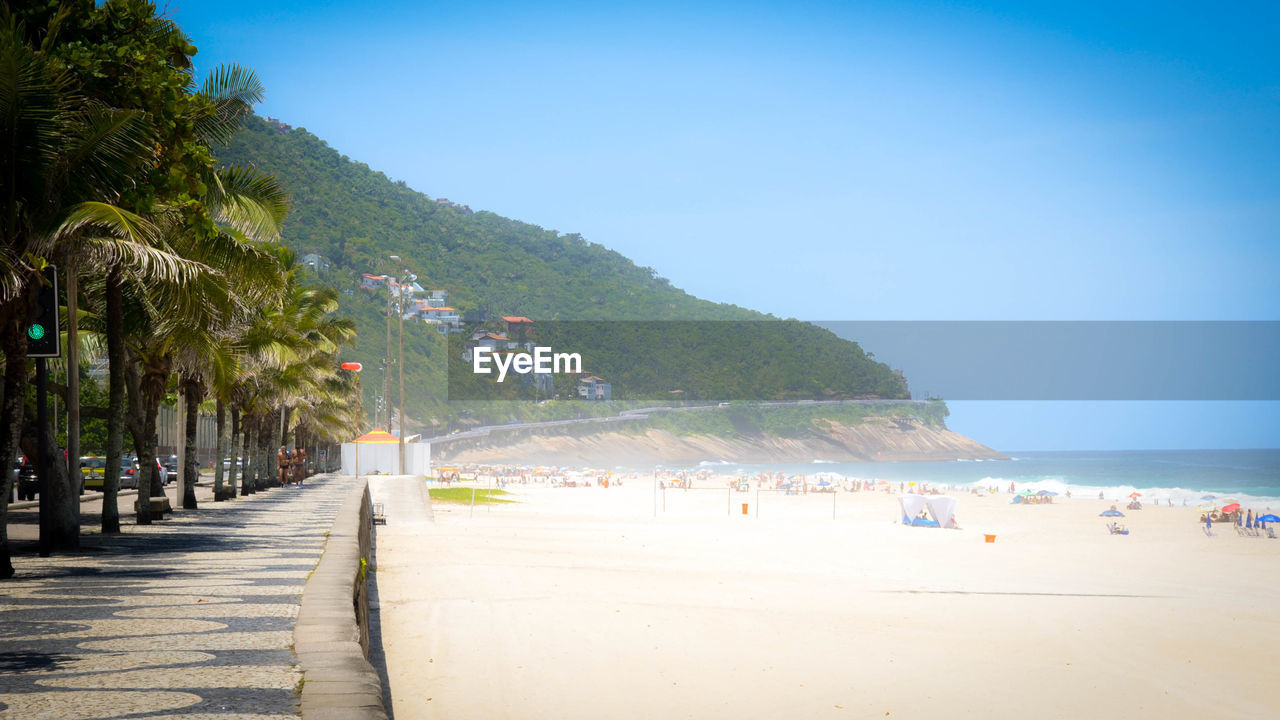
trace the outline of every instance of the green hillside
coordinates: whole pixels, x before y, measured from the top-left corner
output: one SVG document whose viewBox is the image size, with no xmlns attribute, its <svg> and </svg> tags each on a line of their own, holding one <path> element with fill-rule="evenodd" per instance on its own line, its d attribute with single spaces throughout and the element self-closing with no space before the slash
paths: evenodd
<svg viewBox="0 0 1280 720">
<path fill-rule="evenodd" d="M 740 345 L 719 336 L 710 356 L 770 357 L 768 370 L 753 379 L 749 390 L 764 399 L 856 396 L 905 397 L 905 385 L 889 368 L 868 358 L 857 345 L 807 323 L 779 319 L 743 308 L 701 300 L 675 287 L 650 268 L 640 267 L 618 253 L 573 234 L 565 235 L 487 212 L 446 206 L 338 153 L 313 134 L 254 117 L 219 155 L 221 161 L 251 164 L 278 177 L 293 196 L 292 209 L 284 229 L 285 241 L 301 255 L 316 252 L 332 264 L 315 279 L 342 289 L 342 311 L 356 320 L 360 338 L 351 358 L 366 364 L 361 383 L 370 417 L 383 383 L 382 360 L 386 356 L 388 292 L 359 288 L 362 273 L 398 274 L 388 255 L 397 254 L 426 290 L 448 290 L 448 303 L 476 323 L 503 315 L 522 315 L 537 320 L 704 320 L 767 321 L 760 326 L 777 330 L 739 335 Z M 484 420 L 605 412 L 591 403 L 556 403 L 540 408 L 533 403 L 461 405 L 446 403 L 446 341 L 433 327 L 411 320 L 405 322 L 406 406 L 410 417 L 446 423 L 462 414 Z M 620 398 L 637 397 L 667 388 L 699 387 L 698 397 L 742 396 L 718 379 L 682 377 L 679 367 L 662 367 L 663 376 L 655 377 L 652 368 L 630 368 L 614 356 L 607 367 Z M 628 342 L 661 348 L 665 341 L 659 322 L 628 326 Z M 495 390 L 492 400 L 513 395 Z"/>
</svg>

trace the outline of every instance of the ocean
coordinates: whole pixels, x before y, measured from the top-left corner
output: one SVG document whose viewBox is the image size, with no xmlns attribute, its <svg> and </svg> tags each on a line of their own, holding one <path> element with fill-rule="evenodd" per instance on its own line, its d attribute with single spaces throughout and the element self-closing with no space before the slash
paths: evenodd
<svg viewBox="0 0 1280 720">
<path fill-rule="evenodd" d="M 849 479 L 880 479 L 894 484 L 912 482 L 966 489 L 976 486 L 992 487 L 1004 493 L 1012 482 L 1018 490 L 1047 490 L 1079 497 L 1097 497 L 1100 491 L 1106 500 L 1126 499 L 1131 492 L 1140 492 L 1144 503 L 1171 501 L 1175 506 L 1196 506 L 1203 503 L 1229 499 L 1251 506 L 1280 506 L 1280 449 L 1248 450 L 1036 451 L 1005 453 L 1011 460 L 924 462 L 829 462 L 818 459 L 809 463 L 743 464 L 711 459 L 700 464 L 718 473 L 753 475 L 761 471 L 812 476 L 818 473 L 834 473 Z"/>
</svg>

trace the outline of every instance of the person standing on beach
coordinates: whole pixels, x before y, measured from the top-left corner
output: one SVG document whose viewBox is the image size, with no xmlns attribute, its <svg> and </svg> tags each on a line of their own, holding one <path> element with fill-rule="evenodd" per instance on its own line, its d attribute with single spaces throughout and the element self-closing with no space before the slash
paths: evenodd
<svg viewBox="0 0 1280 720">
<path fill-rule="evenodd" d="M 1206 513 L 1205 517 L 1206 527 L 1206 535 L 1212 535 L 1212 518 L 1210 513 Z"/>
</svg>

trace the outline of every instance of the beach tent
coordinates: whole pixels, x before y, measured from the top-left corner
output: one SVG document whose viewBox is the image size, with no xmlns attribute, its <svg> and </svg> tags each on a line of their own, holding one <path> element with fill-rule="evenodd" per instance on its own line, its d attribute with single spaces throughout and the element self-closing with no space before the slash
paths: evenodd
<svg viewBox="0 0 1280 720">
<path fill-rule="evenodd" d="M 902 516 L 902 521 L 905 525 L 939 527 L 947 528 L 953 525 L 955 511 L 958 505 L 957 499 L 947 496 L 925 496 L 912 494 L 898 496 Z M 922 521 L 916 517 L 926 508 L 933 521 Z"/>
<path fill-rule="evenodd" d="M 378 428 L 370 432 L 342 445 L 342 474 L 394 474 L 399 472 L 399 437 Z M 430 467 L 430 443 L 405 441 L 405 473 L 410 474 L 428 474 Z"/>
<path fill-rule="evenodd" d="M 927 503 L 930 513 L 942 528 L 948 528 L 954 526 L 954 516 L 958 503 L 958 499 L 948 496 L 931 496 L 927 498 Z"/>
<path fill-rule="evenodd" d="M 926 500 L 924 496 L 912 494 L 907 495 L 902 495 L 898 497 L 902 514 L 902 520 L 903 524 L 910 525 L 912 522 L 926 506 Z"/>
</svg>

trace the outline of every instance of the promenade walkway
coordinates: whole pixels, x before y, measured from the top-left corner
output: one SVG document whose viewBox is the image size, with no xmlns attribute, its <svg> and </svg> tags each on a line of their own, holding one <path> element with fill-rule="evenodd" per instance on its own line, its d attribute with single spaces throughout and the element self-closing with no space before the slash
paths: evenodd
<svg viewBox="0 0 1280 720">
<path fill-rule="evenodd" d="M 351 486 L 349 476 L 322 475 L 308 479 L 304 486 L 280 488 L 222 503 L 203 502 L 199 511 L 180 512 L 150 526 L 127 525 L 121 535 L 93 537 L 79 553 L 40 558 L 26 555 L 13 558 L 18 576 L 0 583 L 0 720 L 80 720 L 133 717 L 197 720 L 275 720 L 298 717 L 300 674 L 291 647 L 303 584 L 319 559 L 336 511 Z"/>
</svg>

